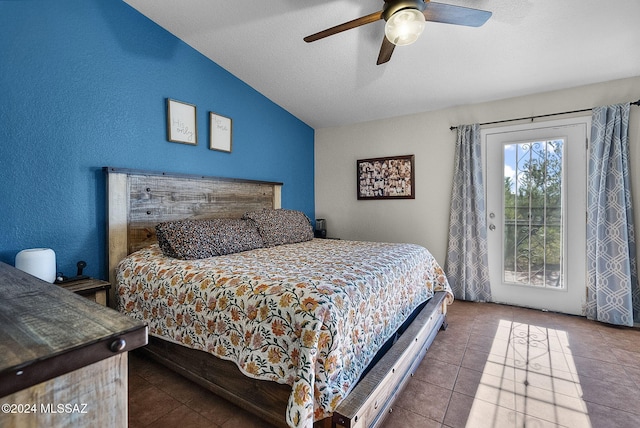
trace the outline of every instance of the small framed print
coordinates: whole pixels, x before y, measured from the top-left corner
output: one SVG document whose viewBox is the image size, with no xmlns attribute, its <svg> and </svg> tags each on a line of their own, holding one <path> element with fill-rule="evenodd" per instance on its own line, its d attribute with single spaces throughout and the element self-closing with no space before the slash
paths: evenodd
<svg viewBox="0 0 640 428">
<path fill-rule="evenodd" d="M 178 101 L 171 99 L 167 99 L 167 135 L 168 141 L 194 145 L 197 145 L 197 134 L 196 111 L 196 106 L 194 105 Z"/>
<path fill-rule="evenodd" d="M 357 187 L 358 191 L 357 198 L 360 200 L 373 199 L 415 199 L 415 186 L 414 155 L 407 155 L 405 156 L 398 156 L 357 160 Z"/>
<path fill-rule="evenodd" d="M 212 112 L 210 112 L 210 142 L 209 149 L 214 150 L 221 151 L 230 153 L 232 149 L 232 119 Z"/>
</svg>

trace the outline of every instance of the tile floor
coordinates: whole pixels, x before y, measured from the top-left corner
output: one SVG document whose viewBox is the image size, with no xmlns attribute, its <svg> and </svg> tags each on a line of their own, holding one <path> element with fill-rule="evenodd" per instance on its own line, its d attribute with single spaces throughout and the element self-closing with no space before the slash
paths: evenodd
<svg viewBox="0 0 640 428">
<path fill-rule="evenodd" d="M 449 309 L 449 328 L 438 335 L 419 368 L 393 407 L 393 411 L 385 420 L 384 427 L 429 428 L 449 427 L 454 428 L 510 427 L 631 428 L 640 427 L 640 331 L 626 328 L 615 328 L 582 318 L 500 305 L 456 301 Z M 129 376 L 129 424 L 130 428 L 151 427 L 202 427 L 241 428 L 265 427 L 264 423 L 251 415 L 133 351 L 130 355 Z"/>
</svg>

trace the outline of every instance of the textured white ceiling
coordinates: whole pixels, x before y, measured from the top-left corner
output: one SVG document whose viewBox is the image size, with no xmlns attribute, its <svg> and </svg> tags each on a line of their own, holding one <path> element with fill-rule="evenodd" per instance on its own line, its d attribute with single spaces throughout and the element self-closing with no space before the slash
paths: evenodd
<svg viewBox="0 0 640 428">
<path fill-rule="evenodd" d="M 396 47 L 390 63 L 377 66 L 376 61 L 384 32 L 384 21 L 379 21 L 308 44 L 303 41 L 304 36 L 382 9 L 383 0 L 232 0 L 124 0 L 143 14 L 314 128 L 330 127 L 542 92 L 640 75 L 640 0 L 440 0 L 440 2 L 492 11 L 493 15 L 483 27 L 473 28 L 429 22 L 419 40 L 411 46 Z"/>
</svg>

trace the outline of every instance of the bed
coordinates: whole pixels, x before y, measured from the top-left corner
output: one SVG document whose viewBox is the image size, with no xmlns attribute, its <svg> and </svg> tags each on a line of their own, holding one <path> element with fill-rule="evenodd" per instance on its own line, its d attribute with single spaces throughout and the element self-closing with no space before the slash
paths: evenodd
<svg viewBox="0 0 640 428">
<path fill-rule="evenodd" d="M 441 268 L 425 248 L 415 245 L 316 239 L 303 213 L 280 209 L 280 183 L 272 183 L 166 174 L 106 168 L 109 204 L 109 262 L 119 311 L 149 323 L 150 343 L 146 350 L 160 362 L 278 426 L 308 427 L 314 424 L 318 426 L 377 426 L 391 407 L 395 397 L 419 363 L 438 330 L 445 324 L 446 306 L 453 298 Z M 214 244 L 193 239 L 192 229 L 205 228 L 196 236 L 210 236 L 210 231 L 230 227 L 230 232 Z M 207 247 L 215 248 L 215 256 L 204 251 Z"/>
</svg>

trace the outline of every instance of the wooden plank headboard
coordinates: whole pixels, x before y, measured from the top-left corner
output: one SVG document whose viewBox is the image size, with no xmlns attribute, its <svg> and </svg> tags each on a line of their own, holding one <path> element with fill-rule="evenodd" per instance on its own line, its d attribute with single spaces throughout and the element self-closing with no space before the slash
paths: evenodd
<svg viewBox="0 0 640 428">
<path fill-rule="evenodd" d="M 107 186 L 107 244 L 109 281 L 112 285 L 110 302 L 115 302 L 115 266 L 128 254 L 156 242 L 155 225 L 164 221 L 187 219 L 228 218 L 240 218 L 245 212 L 265 208 L 281 208 L 281 183 L 185 174 L 173 174 L 169 173 L 104 167 Z"/>
</svg>

